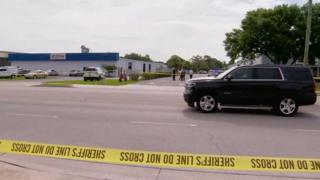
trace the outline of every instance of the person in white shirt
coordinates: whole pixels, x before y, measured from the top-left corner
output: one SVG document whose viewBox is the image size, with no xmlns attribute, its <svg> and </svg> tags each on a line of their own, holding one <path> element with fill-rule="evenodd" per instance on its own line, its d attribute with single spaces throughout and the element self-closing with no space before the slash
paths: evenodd
<svg viewBox="0 0 320 180">
<path fill-rule="evenodd" d="M 193 77 L 193 70 L 191 68 L 189 71 L 189 78 L 192 79 Z"/>
</svg>

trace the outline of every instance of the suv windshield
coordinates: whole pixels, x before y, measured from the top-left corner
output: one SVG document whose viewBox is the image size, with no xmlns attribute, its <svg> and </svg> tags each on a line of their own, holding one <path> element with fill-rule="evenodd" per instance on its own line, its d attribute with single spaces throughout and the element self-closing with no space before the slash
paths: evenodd
<svg viewBox="0 0 320 180">
<path fill-rule="evenodd" d="M 221 79 L 224 78 L 224 77 L 235 69 L 239 67 L 237 66 L 230 68 L 227 70 L 223 72 L 216 77 L 217 79 Z"/>
</svg>

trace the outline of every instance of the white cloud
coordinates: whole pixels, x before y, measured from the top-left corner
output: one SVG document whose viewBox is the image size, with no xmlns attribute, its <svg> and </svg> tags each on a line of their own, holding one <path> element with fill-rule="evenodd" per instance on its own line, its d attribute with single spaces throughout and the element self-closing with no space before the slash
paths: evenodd
<svg viewBox="0 0 320 180">
<path fill-rule="evenodd" d="M 246 0 L 242 1 L 236 0 L 1 0 L 0 13 L 0 49 L 25 52 L 76 52 L 80 50 L 80 45 L 85 44 L 95 51 L 114 51 L 122 53 L 137 52 L 150 54 L 154 59 L 165 61 L 171 54 L 178 54 L 186 58 L 199 54 L 207 54 L 221 59 L 228 60 L 225 54 L 223 42 L 226 32 L 238 27 L 246 11 L 261 7 L 268 8 L 281 3 L 297 3 L 297 0 Z"/>
</svg>

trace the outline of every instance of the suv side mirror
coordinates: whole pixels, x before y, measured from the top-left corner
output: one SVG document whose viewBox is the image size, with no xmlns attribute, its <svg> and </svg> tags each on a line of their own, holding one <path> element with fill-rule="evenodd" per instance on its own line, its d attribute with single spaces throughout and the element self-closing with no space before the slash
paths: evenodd
<svg viewBox="0 0 320 180">
<path fill-rule="evenodd" d="M 229 82 L 232 80 L 230 79 L 233 79 L 232 75 L 230 74 L 228 75 L 227 75 L 225 79 Z"/>
</svg>

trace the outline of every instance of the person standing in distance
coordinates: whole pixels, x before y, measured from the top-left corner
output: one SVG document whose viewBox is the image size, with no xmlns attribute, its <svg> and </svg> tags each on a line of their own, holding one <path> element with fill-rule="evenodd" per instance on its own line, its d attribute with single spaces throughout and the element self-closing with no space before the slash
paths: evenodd
<svg viewBox="0 0 320 180">
<path fill-rule="evenodd" d="M 172 80 L 175 81 L 176 75 L 176 69 L 174 68 L 172 72 Z"/>
<path fill-rule="evenodd" d="M 192 79 L 193 77 L 193 70 L 191 68 L 189 71 L 189 78 Z"/>
</svg>

